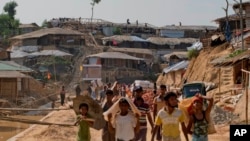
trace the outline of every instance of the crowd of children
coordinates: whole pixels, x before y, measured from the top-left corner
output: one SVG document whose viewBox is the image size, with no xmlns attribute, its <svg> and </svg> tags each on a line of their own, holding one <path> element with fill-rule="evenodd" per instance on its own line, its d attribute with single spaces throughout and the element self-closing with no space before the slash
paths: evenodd
<svg viewBox="0 0 250 141">
<path fill-rule="evenodd" d="M 164 85 L 160 85 L 159 93 L 155 92 L 158 90 L 152 90 L 153 98 L 152 104 L 146 100 L 144 96 L 143 88 L 139 86 L 135 87 L 132 93 L 127 91 L 126 87 L 123 87 L 121 93 L 117 92 L 119 90 L 117 83 L 115 87 L 105 86 L 101 94 L 101 99 L 104 116 L 106 116 L 106 124 L 103 129 L 102 134 L 102 141 L 146 141 L 147 139 L 148 133 L 151 133 L 151 141 L 157 140 L 158 141 L 181 141 L 181 132 L 182 131 L 186 141 L 189 141 L 188 134 L 192 135 L 192 141 L 208 141 L 208 127 L 210 114 L 213 104 L 213 98 L 207 97 L 200 94 L 195 95 L 192 102 L 188 108 L 189 118 L 188 124 L 184 123 L 185 119 L 184 112 L 178 108 L 178 97 L 175 92 L 167 91 L 167 87 Z M 93 125 L 94 120 L 91 120 L 88 114 L 88 105 L 84 103 L 79 105 L 80 116 L 77 116 L 77 123 L 79 126 L 79 131 L 77 137 L 78 141 L 91 141 L 89 128 Z M 114 113 L 109 111 L 116 106 L 119 110 Z M 204 109 L 204 100 L 208 100 L 209 102 L 208 106 Z M 152 130 L 148 132 L 148 122 Z M 178 128 L 181 126 L 181 131 Z"/>
</svg>

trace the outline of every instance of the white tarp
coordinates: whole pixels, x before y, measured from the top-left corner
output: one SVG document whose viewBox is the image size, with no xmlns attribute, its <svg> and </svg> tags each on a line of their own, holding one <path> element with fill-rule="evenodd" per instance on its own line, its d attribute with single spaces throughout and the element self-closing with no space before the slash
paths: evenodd
<svg viewBox="0 0 250 141">
<path fill-rule="evenodd" d="M 145 89 L 149 88 L 153 89 L 154 88 L 154 84 L 152 82 L 145 80 L 135 80 L 134 82 L 135 86 L 140 86 Z M 134 85 L 132 85 L 131 88 L 132 91 L 134 89 Z"/>
<path fill-rule="evenodd" d="M 29 55 L 29 53 L 24 52 L 20 50 L 14 50 L 16 51 L 12 51 L 10 55 L 12 59 L 13 58 L 21 58 L 25 57 Z"/>
<path fill-rule="evenodd" d="M 201 50 L 203 48 L 203 44 L 201 42 L 197 41 L 198 42 L 193 43 L 191 47 L 187 47 L 187 50 L 194 50 L 192 49 L 197 50 Z"/>
</svg>

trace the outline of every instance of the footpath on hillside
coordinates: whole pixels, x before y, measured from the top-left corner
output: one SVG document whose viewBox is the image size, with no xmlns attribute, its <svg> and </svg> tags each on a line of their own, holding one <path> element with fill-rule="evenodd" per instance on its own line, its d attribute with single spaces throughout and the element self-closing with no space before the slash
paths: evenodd
<svg viewBox="0 0 250 141">
<path fill-rule="evenodd" d="M 47 125 L 34 125 L 29 128 L 10 139 L 7 141 L 53 141 L 76 141 L 76 134 L 77 136 L 78 127 L 76 126 L 69 126 Z M 55 123 L 68 124 L 73 125 L 76 119 L 76 115 L 73 109 L 69 109 L 71 110 L 66 110 L 54 111 L 48 114 L 43 120 L 45 122 Z M 216 141 L 229 141 L 229 126 L 227 125 L 216 125 L 217 133 L 210 135 L 209 136 L 209 140 Z M 91 128 L 91 141 L 101 141 L 101 130 L 96 130 Z M 147 140 L 149 141 L 151 138 L 151 129 L 149 125 L 148 127 Z M 182 140 L 184 140 L 184 136 L 181 136 Z M 189 138 L 191 139 L 191 135 Z M 63 107 L 58 107 L 61 108 Z"/>
</svg>

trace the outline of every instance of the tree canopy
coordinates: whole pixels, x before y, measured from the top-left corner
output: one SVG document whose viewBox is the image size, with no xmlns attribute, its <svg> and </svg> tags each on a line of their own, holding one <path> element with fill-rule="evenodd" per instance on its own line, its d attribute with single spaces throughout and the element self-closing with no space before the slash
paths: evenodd
<svg viewBox="0 0 250 141">
<path fill-rule="evenodd" d="M 15 1 L 11 1 L 11 2 L 6 3 L 3 9 L 13 20 L 16 14 L 16 9 L 15 9 L 18 5 Z"/>
<path fill-rule="evenodd" d="M 16 2 L 12 1 L 7 3 L 6 3 L 3 9 L 6 12 L 1 14 L 0 15 L 0 36 L 4 39 L 6 39 L 10 37 L 11 36 L 18 34 L 19 19 L 15 19 L 16 12 L 15 8 L 18 6 Z"/>
<path fill-rule="evenodd" d="M 91 24 L 92 22 L 94 12 L 94 8 L 95 4 L 97 4 L 102 0 L 92 0 L 92 2 L 90 3 L 92 7 L 91 10 L 92 10 L 91 19 Z"/>
</svg>

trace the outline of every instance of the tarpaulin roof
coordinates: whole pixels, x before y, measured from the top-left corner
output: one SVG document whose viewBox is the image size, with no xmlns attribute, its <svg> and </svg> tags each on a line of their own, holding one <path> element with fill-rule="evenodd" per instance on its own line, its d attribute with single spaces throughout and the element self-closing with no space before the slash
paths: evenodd
<svg viewBox="0 0 250 141">
<path fill-rule="evenodd" d="M 13 58 L 21 58 L 25 57 L 29 55 L 29 53 L 21 51 L 22 50 L 14 50 L 16 51 L 12 51 L 10 55 L 12 59 Z"/>
<path fill-rule="evenodd" d="M 191 44 L 192 44 L 198 40 L 194 38 L 173 38 L 157 37 L 150 37 L 146 40 L 149 41 L 151 43 L 158 45 L 178 45 L 182 43 Z"/>
<path fill-rule="evenodd" d="M 43 50 L 39 52 L 30 53 L 31 56 L 71 56 L 73 55 L 59 50 Z"/>
<path fill-rule="evenodd" d="M 189 63 L 189 61 L 182 61 L 178 63 L 163 69 L 164 74 L 165 73 L 168 73 L 174 71 L 178 71 L 178 70 L 187 68 L 187 67 Z"/>
<path fill-rule="evenodd" d="M 92 57 L 105 58 L 120 59 L 135 60 L 144 60 L 144 59 L 131 56 L 123 53 L 117 52 L 103 52 L 101 53 L 95 54 L 87 56 L 88 58 Z"/>
<path fill-rule="evenodd" d="M 134 42 L 148 42 L 148 41 L 143 39 L 136 36 L 121 35 L 116 35 L 109 37 L 105 37 L 101 39 L 105 42 L 110 41 L 114 41 L 115 39 L 115 41 L 120 43 L 121 42 L 127 41 Z"/>
</svg>

